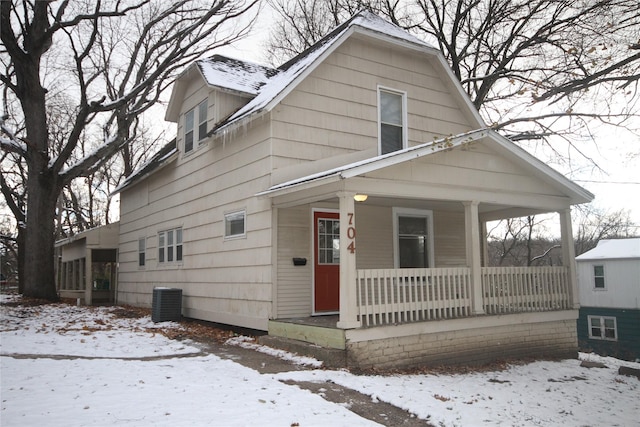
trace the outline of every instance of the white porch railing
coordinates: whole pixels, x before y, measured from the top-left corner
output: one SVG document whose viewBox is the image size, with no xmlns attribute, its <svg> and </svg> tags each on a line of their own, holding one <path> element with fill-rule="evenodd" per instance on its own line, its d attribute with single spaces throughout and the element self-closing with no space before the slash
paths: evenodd
<svg viewBox="0 0 640 427">
<path fill-rule="evenodd" d="M 481 271 L 482 276 L 483 296 L 484 309 L 486 314 L 498 314 L 558 310 L 571 308 L 570 286 L 568 275 L 568 269 L 564 267 L 483 267 Z"/>
<path fill-rule="evenodd" d="M 398 269 L 377 269 L 357 270 L 358 315 L 364 326 L 390 324 L 469 316 L 471 311 L 470 268 Z"/>
<path fill-rule="evenodd" d="M 472 299 L 470 269 L 465 267 L 455 268 L 408 269 L 376 269 L 356 270 L 358 316 L 364 326 L 372 326 L 463 317 L 471 315 Z M 567 267 L 483 267 L 481 271 L 483 306 L 486 314 L 492 315 L 501 314 L 569 309 L 571 305 L 570 286 Z"/>
</svg>

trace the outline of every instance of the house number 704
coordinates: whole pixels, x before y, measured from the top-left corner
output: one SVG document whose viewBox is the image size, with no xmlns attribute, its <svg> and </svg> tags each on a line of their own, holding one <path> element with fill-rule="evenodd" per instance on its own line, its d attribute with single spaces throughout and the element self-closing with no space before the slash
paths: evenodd
<svg viewBox="0 0 640 427">
<path fill-rule="evenodd" d="M 354 215 L 353 213 L 349 213 L 347 214 L 349 219 L 348 223 L 349 227 L 347 229 L 347 237 L 350 241 L 348 246 L 347 247 L 347 248 L 351 254 L 355 253 L 355 244 L 354 240 L 356 235 L 356 231 L 354 226 L 353 225 L 353 219 Z"/>
</svg>

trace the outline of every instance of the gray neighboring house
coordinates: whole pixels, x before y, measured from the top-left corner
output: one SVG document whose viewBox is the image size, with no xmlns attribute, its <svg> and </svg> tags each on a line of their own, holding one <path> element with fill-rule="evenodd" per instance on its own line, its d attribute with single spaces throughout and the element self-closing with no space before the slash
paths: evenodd
<svg viewBox="0 0 640 427">
<path fill-rule="evenodd" d="M 587 351 L 591 350 L 603 355 L 608 355 L 630 360 L 640 359 L 640 238 L 601 240 L 595 248 L 581 255 L 576 257 L 580 299 L 580 314 L 577 324 L 580 349 Z"/>
<path fill-rule="evenodd" d="M 591 201 L 593 195 L 486 126 L 438 50 L 369 12 L 359 13 L 307 50 L 276 69 L 218 55 L 192 63 L 175 82 L 165 118 L 176 124 L 176 138 L 117 190 L 121 195 L 118 302 L 150 307 L 154 287 L 182 288 L 182 312 L 188 317 L 261 330 L 290 343 L 303 342 L 341 352 L 350 366 L 371 367 L 415 366 L 427 363 L 481 363 L 499 358 L 529 356 L 577 356 L 578 299 L 574 262 L 560 267 L 503 268 L 486 266 L 486 221 L 553 212 L 561 219 L 563 259 L 574 260 L 570 206 Z"/>
</svg>

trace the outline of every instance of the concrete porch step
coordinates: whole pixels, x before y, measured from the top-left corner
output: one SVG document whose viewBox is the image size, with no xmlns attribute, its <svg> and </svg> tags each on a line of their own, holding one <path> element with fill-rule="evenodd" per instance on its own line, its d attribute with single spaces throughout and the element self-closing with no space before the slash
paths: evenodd
<svg viewBox="0 0 640 427">
<path fill-rule="evenodd" d="M 258 338 L 258 342 L 263 345 L 283 350 L 303 356 L 312 357 L 323 362 L 325 367 L 330 368 L 345 368 L 347 364 L 346 350 L 340 349 L 323 347 L 318 345 L 303 341 L 272 335 L 265 335 Z"/>
</svg>

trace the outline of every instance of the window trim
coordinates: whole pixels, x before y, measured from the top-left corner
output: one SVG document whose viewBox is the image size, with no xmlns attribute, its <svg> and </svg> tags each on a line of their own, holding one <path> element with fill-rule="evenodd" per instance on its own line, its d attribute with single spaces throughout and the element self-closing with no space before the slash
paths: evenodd
<svg viewBox="0 0 640 427">
<path fill-rule="evenodd" d="M 378 127 L 378 155 L 383 155 L 382 150 L 382 112 L 381 93 L 385 92 L 401 96 L 402 104 L 402 146 L 400 150 L 408 148 L 408 137 L 407 114 L 407 92 L 379 85 L 378 84 L 377 91 Z"/>
<path fill-rule="evenodd" d="M 593 289 L 597 291 L 600 291 L 607 290 L 605 275 L 605 268 L 604 264 L 592 264 L 593 280 Z M 596 275 L 596 268 L 601 268 L 602 270 L 602 275 Z M 598 286 L 598 279 L 601 279 L 602 285 L 603 286 Z"/>
<path fill-rule="evenodd" d="M 146 237 L 142 237 L 138 239 L 138 267 L 142 269 L 145 268 L 146 264 L 146 245 Z"/>
<path fill-rule="evenodd" d="M 184 253 L 183 248 L 184 244 L 183 231 L 182 227 L 175 227 L 170 229 L 160 230 L 157 235 L 158 237 L 158 242 L 157 246 L 158 256 L 157 261 L 158 265 L 171 265 L 182 264 L 184 257 Z M 169 233 L 172 233 L 172 243 L 169 244 Z M 169 247 L 171 250 L 172 260 L 168 260 L 169 256 Z M 161 239 L 165 242 L 161 246 Z M 180 237 L 178 240 L 178 233 Z"/>
<path fill-rule="evenodd" d="M 588 333 L 589 339 L 593 339 L 607 341 L 618 341 L 617 325 L 617 321 L 615 316 L 607 316 L 591 315 L 587 315 L 587 321 Z M 613 320 L 613 324 L 614 338 L 606 337 L 605 319 L 608 320 Z M 592 335 L 592 330 L 593 332 L 591 320 L 597 317 L 600 321 L 600 335 L 598 336 Z"/>
<path fill-rule="evenodd" d="M 425 268 L 434 268 L 435 264 L 433 222 L 433 210 L 428 210 L 394 207 L 392 208 L 393 234 L 393 244 L 394 268 L 398 269 L 400 264 L 399 243 L 399 217 L 403 216 L 416 217 L 425 217 L 427 220 L 427 234 L 428 266 Z"/>
<path fill-rule="evenodd" d="M 225 240 L 232 240 L 237 239 L 246 238 L 247 232 L 247 218 L 246 209 L 240 209 L 238 210 L 230 211 L 224 213 L 223 223 L 224 231 L 223 235 Z M 230 231 L 230 227 L 228 231 L 227 225 L 230 217 L 240 214 L 242 215 L 243 225 L 243 229 L 242 233 L 234 234 L 228 234 Z"/>
</svg>

